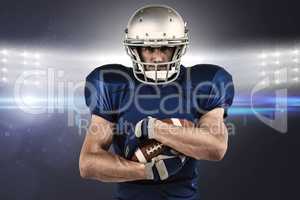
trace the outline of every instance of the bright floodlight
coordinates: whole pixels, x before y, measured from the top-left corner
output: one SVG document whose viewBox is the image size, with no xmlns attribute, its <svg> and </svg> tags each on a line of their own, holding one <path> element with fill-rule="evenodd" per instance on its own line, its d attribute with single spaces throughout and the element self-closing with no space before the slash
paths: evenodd
<svg viewBox="0 0 300 200">
<path fill-rule="evenodd" d="M 5 49 L 4 48 L 1 52 L 1 54 L 6 55 L 8 55 L 8 51 Z"/>
<path fill-rule="evenodd" d="M 298 79 L 300 78 L 296 77 L 292 79 L 294 80 L 292 81 L 298 82 L 300 80 Z"/>
<path fill-rule="evenodd" d="M 3 67 L 5 68 L 1 68 L 1 70 L 4 74 L 5 73 L 7 72 L 7 68 Z"/>
<path fill-rule="evenodd" d="M 298 58 L 294 58 L 293 61 L 293 62 L 298 63 L 299 62 Z"/>
<path fill-rule="evenodd" d="M 6 77 L 2 77 L 2 79 L 0 79 L 4 82 L 7 82 L 8 81 Z"/>
<path fill-rule="evenodd" d="M 28 56 L 28 52 L 24 51 L 23 52 L 21 55 L 24 57 L 27 57 Z"/>
<path fill-rule="evenodd" d="M 280 63 L 279 59 L 278 61 L 277 59 L 274 63 L 277 65 L 281 64 Z"/>
<path fill-rule="evenodd" d="M 267 58 L 267 54 L 265 53 L 263 53 L 259 55 L 259 58 L 263 59 Z"/>
<path fill-rule="evenodd" d="M 27 62 L 25 61 L 22 62 L 24 63 L 22 64 L 27 65 Z"/>
<path fill-rule="evenodd" d="M 267 83 L 265 80 L 260 82 L 262 85 L 266 85 Z"/>
<path fill-rule="evenodd" d="M 294 73 L 295 72 L 298 72 L 299 70 L 299 68 L 293 68 Z"/>
<path fill-rule="evenodd" d="M 24 103 L 28 105 L 33 105 L 37 103 L 38 102 L 38 98 L 37 98 L 33 96 L 25 96 L 23 99 Z"/>
<path fill-rule="evenodd" d="M 40 54 L 39 53 L 35 53 L 34 56 L 35 59 L 39 59 L 40 58 Z"/>
<path fill-rule="evenodd" d="M 294 55 L 298 55 L 299 54 L 299 50 L 297 49 L 296 49 L 292 52 Z"/>
<path fill-rule="evenodd" d="M 274 52 L 273 55 L 274 57 L 278 57 L 282 54 L 281 53 L 277 51 L 278 52 Z"/>
<path fill-rule="evenodd" d="M 280 82 L 281 81 L 277 79 L 276 81 L 275 79 L 275 84 L 279 84 Z"/>
<path fill-rule="evenodd" d="M 4 58 L 0 60 L 4 63 L 8 62 L 7 61 L 7 60 L 8 59 Z"/>
</svg>

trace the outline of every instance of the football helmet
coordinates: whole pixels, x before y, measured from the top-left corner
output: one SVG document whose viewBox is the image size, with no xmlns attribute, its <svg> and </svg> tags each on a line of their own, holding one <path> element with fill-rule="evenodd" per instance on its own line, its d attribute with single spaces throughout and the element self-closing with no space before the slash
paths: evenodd
<svg viewBox="0 0 300 200">
<path fill-rule="evenodd" d="M 165 84 L 174 81 L 178 76 L 180 72 L 180 61 L 185 52 L 189 42 L 188 31 L 186 24 L 180 14 L 172 8 L 164 5 L 148 5 L 137 10 L 130 18 L 125 31 L 125 36 L 123 42 L 125 48 L 133 63 L 133 68 L 134 76 L 141 82 L 149 84 Z M 170 61 L 166 62 L 153 63 L 145 62 L 141 59 L 141 56 L 138 50 L 138 47 L 151 47 L 155 48 L 164 47 L 174 47 L 174 52 Z M 146 70 L 146 66 L 155 66 L 150 70 Z M 163 70 L 158 66 L 164 66 Z"/>
</svg>

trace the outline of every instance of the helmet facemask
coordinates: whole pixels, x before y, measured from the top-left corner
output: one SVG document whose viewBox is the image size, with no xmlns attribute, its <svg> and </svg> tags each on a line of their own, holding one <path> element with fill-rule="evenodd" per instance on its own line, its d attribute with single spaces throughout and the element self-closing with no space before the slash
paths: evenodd
<svg viewBox="0 0 300 200">
<path fill-rule="evenodd" d="M 141 82 L 149 84 L 165 84 L 176 80 L 180 72 L 180 65 L 181 57 L 185 54 L 188 42 L 188 32 L 186 28 L 186 24 L 178 13 L 170 7 L 158 5 L 144 7 L 136 11 L 129 21 L 125 32 L 124 45 L 127 53 L 132 59 L 134 76 Z M 148 47 L 159 48 L 164 46 L 174 48 L 173 54 L 168 62 L 145 62 L 142 57 L 139 48 L 144 47 Z"/>
<path fill-rule="evenodd" d="M 136 78 L 140 81 L 144 83 L 151 84 L 163 84 L 171 82 L 175 80 L 176 80 L 179 75 L 180 71 L 180 61 L 181 57 L 185 52 L 185 48 L 183 45 L 173 46 L 174 50 L 173 49 L 173 54 L 170 61 L 164 62 L 157 62 L 153 63 L 145 62 L 143 59 L 140 51 L 141 51 L 140 47 L 127 45 L 126 48 L 128 55 L 130 56 L 133 63 L 133 71 Z"/>
</svg>

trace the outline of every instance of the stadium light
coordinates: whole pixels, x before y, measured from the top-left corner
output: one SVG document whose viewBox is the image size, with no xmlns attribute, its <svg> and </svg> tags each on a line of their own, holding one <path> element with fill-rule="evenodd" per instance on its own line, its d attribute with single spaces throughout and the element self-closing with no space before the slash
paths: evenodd
<svg viewBox="0 0 300 200">
<path fill-rule="evenodd" d="M 277 59 L 274 63 L 277 65 L 281 64 L 280 63 L 279 59 L 278 61 Z"/>
<path fill-rule="evenodd" d="M 299 70 L 299 68 L 293 68 L 294 73 L 295 72 L 298 72 Z"/>
<path fill-rule="evenodd" d="M 40 58 L 40 54 L 39 53 L 35 53 L 34 56 L 35 59 L 39 59 Z"/>
<path fill-rule="evenodd" d="M 298 63 L 299 62 L 298 58 L 294 58 L 293 61 L 293 62 Z"/>
<path fill-rule="evenodd" d="M 9 80 L 5 77 L 1 77 L 3 78 L 1 79 L 3 82 L 7 82 Z"/>
<path fill-rule="evenodd" d="M 26 51 L 22 51 L 24 52 L 20 55 L 23 57 L 27 57 L 28 56 L 28 52 Z"/>
<path fill-rule="evenodd" d="M 268 83 L 268 82 L 264 80 L 260 82 L 262 85 L 267 85 Z"/>
<path fill-rule="evenodd" d="M 8 61 L 6 60 L 8 59 L 4 58 L 0 60 L 2 61 L 0 62 L 6 63 Z"/>
<path fill-rule="evenodd" d="M 1 68 L 1 70 L 4 74 L 5 73 L 7 72 L 7 68 L 3 67 L 5 68 Z"/>
<path fill-rule="evenodd" d="M 23 98 L 23 102 L 28 105 L 34 105 L 38 102 L 38 98 L 34 96 L 26 96 Z"/>
<path fill-rule="evenodd" d="M 293 50 L 292 54 L 297 55 L 299 54 L 299 50 L 298 49 L 294 49 L 296 50 Z"/>
<path fill-rule="evenodd" d="M 263 59 L 267 58 L 267 54 L 265 53 L 261 53 L 259 56 L 259 58 Z"/>
<path fill-rule="evenodd" d="M 279 51 L 273 53 L 273 57 L 279 57 L 281 54 L 281 52 L 277 52 Z"/>
<path fill-rule="evenodd" d="M 262 62 L 261 64 L 262 66 L 266 66 L 266 62 Z"/>
<path fill-rule="evenodd" d="M 4 48 L 1 52 L 1 54 L 6 55 L 8 55 L 8 51 L 5 49 Z"/>
</svg>

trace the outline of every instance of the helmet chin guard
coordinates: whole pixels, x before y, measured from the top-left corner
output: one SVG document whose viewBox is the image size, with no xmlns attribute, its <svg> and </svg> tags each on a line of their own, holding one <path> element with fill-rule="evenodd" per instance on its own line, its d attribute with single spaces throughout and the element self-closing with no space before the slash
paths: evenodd
<svg viewBox="0 0 300 200">
<path fill-rule="evenodd" d="M 133 68 L 134 76 L 140 81 L 147 84 L 165 84 L 176 80 L 180 72 L 180 62 L 181 58 L 185 53 L 189 41 L 188 36 L 188 31 L 185 23 L 180 15 L 173 9 L 169 7 L 161 5 L 149 5 L 139 9 L 130 17 L 125 33 L 125 37 L 123 43 L 127 53 L 130 56 L 133 63 Z M 169 62 L 151 63 L 143 62 L 137 49 L 139 47 L 161 47 L 163 46 L 175 48 L 172 58 Z M 155 69 L 148 70 L 146 66 L 151 66 Z"/>
</svg>

